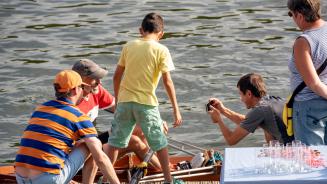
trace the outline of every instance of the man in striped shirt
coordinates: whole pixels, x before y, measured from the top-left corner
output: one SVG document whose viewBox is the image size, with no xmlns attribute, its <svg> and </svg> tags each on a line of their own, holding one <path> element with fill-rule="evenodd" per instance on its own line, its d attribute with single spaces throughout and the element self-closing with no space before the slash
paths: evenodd
<svg viewBox="0 0 327 184">
<path fill-rule="evenodd" d="M 55 94 L 57 99 L 46 102 L 39 106 L 32 115 L 28 125 L 23 134 L 16 158 L 15 166 L 16 170 L 16 178 L 18 183 L 61 183 L 69 183 L 76 173 L 83 167 L 83 183 L 94 183 L 89 179 L 94 177 L 90 175 L 93 168 L 93 160 L 97 165 L 105 176 L 110 179 L 110 183 L 118 184 L 119 180 L 109 159 L 103 151 L 100 141 L 96 138 L 97 132 L 89 118 L 78 109 L 76 105 L 80 102 L 83 92 L 82 88 L 84 84 L 79 74 L 72 70 L 65 70 L 58 73 L 54 81 Z"/>
</svg>

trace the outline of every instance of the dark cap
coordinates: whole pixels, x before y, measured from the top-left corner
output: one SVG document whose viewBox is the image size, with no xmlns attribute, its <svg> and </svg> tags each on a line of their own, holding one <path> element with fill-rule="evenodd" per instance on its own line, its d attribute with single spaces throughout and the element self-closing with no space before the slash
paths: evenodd
<svg viewBox="0 0 327 184">
<path fill-rule="evenodd" d="M 81 60 L 77 62 L 73 65 L 72 69 L 78 73 L 82 76 L 91 77 L 89 78 L 98 79 L 102 79 L 106 74 L 107 76 L 108 70 L 105 68 L 103 68 L 96 64 L 96 63 L 89 59 L 81 59 Z"/>
</svg>

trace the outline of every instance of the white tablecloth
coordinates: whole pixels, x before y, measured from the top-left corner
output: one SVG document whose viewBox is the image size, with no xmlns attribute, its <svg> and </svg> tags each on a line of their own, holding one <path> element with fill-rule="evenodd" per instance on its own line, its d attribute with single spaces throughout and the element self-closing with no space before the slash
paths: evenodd
<svg viewBox="0 0 327 184">
<path fill-rule="evenodd" d="M 259 162 L 262 161 L 256 157 L 262 148 L 256 147 L 249 147 L 247 148 L 226 148 L 224 155 L 224 161 L 222 169 L 221 178 L 221 184 L 327 184 L 327 168 L 323 167 L 313 169 L 307 173 L 289 174 L 276 174 L 272 175 L 264 174 L 256 174 L 256 168 L 260 168 L 256 165 L 264 164 Z M 327 146 L 317 146 L 313 149 L 318 149 L 321 153 L 326 161 L 327 159 Z"/>
</svg>

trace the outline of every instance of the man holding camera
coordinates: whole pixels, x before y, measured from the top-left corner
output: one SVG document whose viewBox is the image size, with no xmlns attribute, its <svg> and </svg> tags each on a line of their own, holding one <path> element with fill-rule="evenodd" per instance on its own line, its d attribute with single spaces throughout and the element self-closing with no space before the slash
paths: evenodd
<svg viewBox="0 0 327 184">
<path fill-rule="evenodd" d="M 267 95 L 266 87 L 262 78 L 259 74 L 251 73 L 245 75 L 240 78 L 237 84 L 241 101 L 242 101 L 247 108 L 248 109 L 252 109 L 245 115 L 235 112 L 228 108 L 224 106 L 220 100 L 216 98 L 210 98 L 207 107 L 208 113 L 210 114 L 212 121 L 218 125 L 225 139 L 229 145 L 235 145 L 246 136 L 250 133 L 254 133 L 257 128 L 259 127 L 263 129 L 265 134 L 265 138 L 268 143 L 271 140 L 278 140 L 282 143 L 286 143 L 292 141 L 292 139 L 287 137 L 286 131 L 281 118 L 275 113 L 270 105 L 269 100 L 272 98 Z M 226 126 L 221 117 L 221 114 L 228 118 L 238 126 L 233 130 L 231 130 Z"/>
</svg>

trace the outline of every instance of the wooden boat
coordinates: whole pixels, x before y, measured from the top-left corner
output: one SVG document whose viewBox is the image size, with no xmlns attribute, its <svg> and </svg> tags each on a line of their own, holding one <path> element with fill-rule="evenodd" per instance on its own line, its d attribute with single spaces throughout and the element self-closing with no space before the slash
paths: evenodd
<svg viewBox="0 0 327 184">
<path fill-rule="evenodd" d="M 221 164 L 220 162 L 210 166 L 195 168 L 196 169 L 177 170 L 177 163 L 184 161 L 191 161 L 193 156 L 178 156 L 174 155 L 169 157 L 174 170 L 170 173 L 176 178 L 185 181 L 219 181 L 220 175 Z M 115 169 L 118 176 L 121 182 L 129 182 L 131 177 L 130 171 L 134 167 L 141 163 L 137 156 L 129 154 L 119 159 L 115 165 Z M 8 184 L 12 183 L 16 183 L 14 171 L 14 167 L 11 165 L 7 166 L 0 166 L 0 183 L 4 183 Z M 150 166 L 149 166 L 148 170 L 148 174 L 141 179 L 140 183 L 153 183 L 163 181 L 163 175 L 160 171 L 156 170 Z M 80 172 L 74 178 L 75 181 L 81 182 L 82 177 Z M 95 181 L 97 181 L 102 174 L 98 171 L 97 176 Z"/>
</svg>

